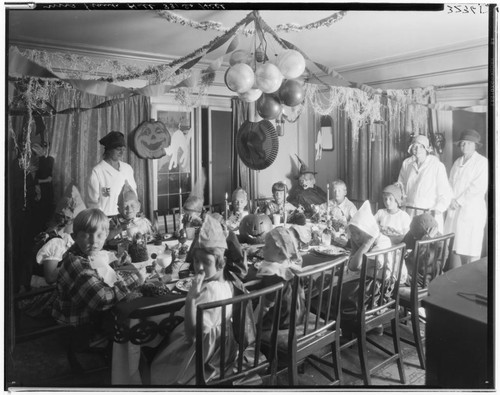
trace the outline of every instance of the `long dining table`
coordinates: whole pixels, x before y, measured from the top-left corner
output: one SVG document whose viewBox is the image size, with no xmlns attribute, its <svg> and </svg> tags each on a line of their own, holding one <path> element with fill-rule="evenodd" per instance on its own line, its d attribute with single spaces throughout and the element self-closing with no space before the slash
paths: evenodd
<svg viewBox="0 0 500 395">
<path fill-rule="evenodd" d="M 185 298 L 186 292 L 177 288 L 178 278 L 174 276 L 166 284 L 170 292 L 161 296 L 144 296 L 127 298 L 119 302 L 112 310 L 115 322 L 115 329 L 112 360 L 112 385 L 129 385 L 138 386 L 147 384 L 147 380 L 143 380 L 140 370 L 141 352 L 142 347 L 156 348 L 164 338 L 159 331 L 154 331 L 158 325 L 152 324 L 153 331 L 148 333 L 146 342 L 139 344 L 133 337 L 133 332 L 136 332 L 141 320 L 129 317 L 137 309 L 166 303 L 176 299 Z M 302 267 L 305 267 L 322 263 L 335 259 L 335 256 L 319 253 L 312 250 L 302 251 Z M 248 259 L 248 272 L 242 282 L 247 282 L 257 278 L 258 265 L 259 259 Z M 171 248 L 178 244 L 174 239 L 159 246 L 148 245 L 148 252 L 159 254 L 166 244 Z M 168 315 L 164 314 L 159 316 L 148 317 L 148 321 L 158 324 Z M 152 261 L 141 264 L 151 265 Z M 182 310 L 178 314 L 182 316 Z"/>
</svg>

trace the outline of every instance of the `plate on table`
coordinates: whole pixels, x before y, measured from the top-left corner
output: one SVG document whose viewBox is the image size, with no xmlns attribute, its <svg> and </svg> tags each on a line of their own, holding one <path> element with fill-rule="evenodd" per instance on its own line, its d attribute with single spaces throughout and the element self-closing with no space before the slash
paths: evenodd
<svg viewBox="0 0 500 395">
<path fill-rule="evenodd" d="M 350 252 L 344 248 L 332 245 L 329 246 L 315 246 L 310 248 L 310 252 L 311 251 L 318 254 L 328 256 L 335 256 L 347 254 Z"/>
<path fill-rule="evenodd" d="M 194 277 L 188 277 L 178 281 L 175 286 L 178 290 L 185 292 L 188 292 L 192 286 L 193 281 Z"/>
</svg>

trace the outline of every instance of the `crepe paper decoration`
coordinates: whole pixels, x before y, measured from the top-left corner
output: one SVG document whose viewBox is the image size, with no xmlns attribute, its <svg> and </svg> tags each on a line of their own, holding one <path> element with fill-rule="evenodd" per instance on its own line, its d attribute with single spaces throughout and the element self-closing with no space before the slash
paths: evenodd
<svg viewBox="0 0 500 395">
<path fill-rule="evenodd" d="M 213 30 L 223 32 L 228 31 L 228 28 L 224 27 L 220 22 L 206 21 L 196 22 L 178 15 L 170 11 L 164 10 L 157 11 L 158 16 L 166 20 L 171 23 L 176 23 L 184 26 L 188 26 L 200 30 Z M 339 21 L 348 13 L 345 11 L 340 11 L 318 21 L 301 26 L 296 24 L 289 23 L 277 25 L 274 31 L 279 32 L 300 32 L 300 31 L 317 29 L 330 26 L 334 23 Z M 250 36 L 254 34 L 256 30 L 250 29 L 246 29 L 241 32 L 246 36 Z"/>
<path fill-rule="evenodd" d="M 170 144 L 171 138 L 164 124 L 160 121 L 150 120 L 142 123 L 137 129 L 134 134 L 133 147 L 138 156 L 143 159 L 157 159 L 166 155 L 165 150 Z"/>
<path fill-rule="evenodd" d="M 242 162 L 248 167 L 253 170 L 263 170 L 270 166 L 276 159 L 279 147 L 279 142 L 277 132 L 271 122 L 267 120 L 262 120 L 258 122 L 253 122 L 246 120 L 240 127 L 236 136 L 236 146 L 238 155 Z"/>
<path fill-rule="evenodd" d="M 185 166 L 187 159 L 187 154 L 189 151 L 189 142 L 191 138 L 192 130 L 191 128 L 185 135 L 180 129 L 177 129 L 172 136 L 170 145 L 164 149 L 166 155 L 171 156 L 169 164 L 169 171 L 171 170 L 179 164 Z M 179 152 L 179 148 L 182 152 L 178 159 Z"/>
</svg>

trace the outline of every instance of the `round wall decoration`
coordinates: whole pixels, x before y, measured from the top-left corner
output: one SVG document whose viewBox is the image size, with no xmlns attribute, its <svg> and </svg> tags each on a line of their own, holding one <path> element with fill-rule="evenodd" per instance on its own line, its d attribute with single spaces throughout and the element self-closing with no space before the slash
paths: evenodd
<svg viewBox="0 0 500 395">
<path fill-rule="evenodd" d="M 140 158 L 147 159 L 157 159 L 165 155 L 165 149 L 169 146 L 171 141 L 171 137 L 164 124 L 160 121 L 150 120 L 142 123 L 137 129 L 134 135 L 133 143 L 135 151 Z"/>
<path fill-rule="evenodd" d="M 247 120 L 240 127 L 236 136 L 236 146 L 238 154 L 243 163 L 251 169 L 256 170 L 262 170 L 270 166 L 276 158 L 279 147 L 279 142 L 277 133 L 272 123 L 267 120 L 262 120 L 258 122 L 252 122 Z"/>
</svg>

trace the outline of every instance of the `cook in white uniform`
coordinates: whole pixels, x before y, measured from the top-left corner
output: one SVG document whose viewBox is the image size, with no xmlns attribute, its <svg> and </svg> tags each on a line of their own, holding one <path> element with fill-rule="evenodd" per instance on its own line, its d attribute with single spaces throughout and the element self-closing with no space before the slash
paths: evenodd
<svg viewBox="0 0 500 395">
<path fill-rule="evenodd" d="M 473 129 L 462 131 L 458 144 L 463 155 L 454 162 L 450 174 L 450 183 L 453 190 L 453 198 L 449 207 L 445 224 L 445 233 L 455 233 L 452 259 L 450 263 L 450 268 L 457 267 L 480 258 L 481 253 L 485 224 L 486 226 L 487 210 L 485 196 L 488 186 L 488 159 L 476 152 L 476 148 L 481 146 L 479 133 Z"/>
<path fill-rule="evenodd" d="M 406 197 L 406 205 L 424 209 L 428 209 L 435 218 L 438 224 L 439 231 L 443 232 L 443 214 L 447 209 L 450 203 L 453 193 L 449 184 L 445 167 L 436 156 L 428 155 L 431 151 L 428 138 L 423 135 L 418 135 L 413 139 L 408 151 L 412 156 L 404 160 L 399 175 L 398 182 L 402 184 Z M 414 213 L 414 210 L 408 209 L 407 212 L 411 216 L 423 213 L 421 212 Z"/>
<path fill-rule="evenodd" d="M 113 216 L 118 214 L 118 198 L 126 179 L 132 189 L 137 193 L 137 185 L 135 181 L 132 167 L 121 160 L 126 149 L 125 139 L 123 133 L 115 131 L 111 131 L 98 142 L 106 148 L 103 155 L 103 160 L 96 165 L 93 169 L 90 176 L 87 188 L 88 207 L 93 207 L 101 209 L 107 216 Z"/>
</svg>

